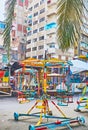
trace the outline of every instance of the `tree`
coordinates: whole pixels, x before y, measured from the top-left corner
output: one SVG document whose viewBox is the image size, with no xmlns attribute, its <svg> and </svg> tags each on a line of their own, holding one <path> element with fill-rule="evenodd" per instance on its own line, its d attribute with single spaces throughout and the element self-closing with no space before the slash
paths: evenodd
<svg viewBox="0 0 88 130">
<path fill-rule="evenodd" d="M 4 43 L 4 47 L 7 52 L 8 59 L 8 63 L 10 60 L 10 44 L 11 44 L 10 40 L 11 42 L 10 33 L 12 25 L 12 21 L 14 18 L 14 9 L 16 1 L 17 0 L 7 0 L 6 3 L 7 3 L 6 16 L 5 21 L 6 27 L 3 33 Z"/>
<path fill-rule="evenodd" d="M 74 47 L 75 46 L 75 42 L 78 43 L 79 43 L 81 31 L 81 27 L 83 22 L 84 12 L 85 6 L 83 0 L 58 0 L 57 9 L 57 17 L 58 15 L 57 22 L 58 26 L 57 31 L 58 43 L 61 50 L 62 48 L 62 51 L 66 51 L 67 50 L 71 47 Z"/>
</svg>

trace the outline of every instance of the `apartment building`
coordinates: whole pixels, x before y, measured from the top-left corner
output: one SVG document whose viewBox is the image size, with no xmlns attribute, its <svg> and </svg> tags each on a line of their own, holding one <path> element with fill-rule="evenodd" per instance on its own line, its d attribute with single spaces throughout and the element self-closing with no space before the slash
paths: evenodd
<svg viewBox="0 0 88 130">
<path fill-rule="evenodd" d="M 83 25 L 86 26 L 86 31 L 84 27 L 84 30 L 82 30 L 81 38 L 80 47 L 80 55 L 86 55 L 84 56 L 88 55 L 88 25 Z"/>
<path fill-rule="evenodd" d="M 53 57 L 65 60 L 70 58 L 70 59 L 72 58 L 74 54 L 74 50 L 73 49 L 69 49 L 69 51 L 65 53 L 61 52 L 57 43 L 56 30 L 57 32 L 57 0 L 29 0 L 28 13 L 27 24 L 28 22 L 27 37 L 26 54 L 26 58 L 29 57 L 33 57 L 37 58 L 42 59 L 45 57 L 45 51 L 46 53 L 48 58 Z"/>
<path fill-rule="evenodd" d="M 5 28 L 5 23 L 2 21 L 0 21 L 0 67 L 1 69 L 3 65 L 4 66 L 7 62 L 7 58 L 6 53 L 3 46 L 4 39 L 3 38 L 3 32 Z"/>
<path fill-rule="evenodd" d="M 12 23 L 11 34 L 11 61 L 14 61 L 12 62 L 19 60 L 25 59 L 25 49 L 26 41 L 26 37 L 27 29 L 26 31 L 27 25 L 27 12 L 28 0 L 17 0 L 16 3 L 14 10 L 14 18 Z M 7 1 L 9 0 L 6 0 L 5 7 L 5 9 L 8 9 L 9 2 Z"/>
<path fill-rule="evenodd" d="M 88 57 L 88 12 L 85 10 L 84 14 L 85 12 L 85 18 L 83 18 L 83 22 L 84 20 L 82 27 L 81 38 L 80 42 L 81 40 L 80 45 L 80 55 L 85 55 L 86 56 L 87 55 Z M 88 1 L 86 0 L 84 1 L 85 3 L 86 8 L 88 8 Z"/>
<path fill-rule="evenodd" d="M 45 53 L 46 53 L 48 58 L 53 57 L 55 57 L 64 60 L 72 59 L 74 56 L 78 54 L 78 50 L 77 46 L 74 50 L 74 48 L 70 48 L 67 52 L 62 52 L 59 48 L 56 35 L 57 27 L 57 0 L 17 0 L 16 5 L 14 11 L 14 18 L 12 26 L 11 37 L 11 46 L 12 54 L 11 52 L 12 59 L 10 59 L 14 61 L 17 60 L 21 60 L 30 57 L 32 57 L 40 59 L 44 59 L 45 57 Z M 86 48 L 84 49 L 84 44 L 85 43 L 81 42 L 83 44 L 80 44 L 81 49 L 80 50 L 80 54 L 83 53 L 83 54 L 88 51 L 87 48 Z M 82 32 L 82 42 L 84 38 L 84 42 L 86 38 L 87 41 L 87 34 L 85 39 L 84 37 L 83 30 Z M 8 6 L 8 0 L 7 0 L 6 5 L 7 8 Z M 87 50 L 85 51 L 84 51 L 85 49 Z"/>
</svg>

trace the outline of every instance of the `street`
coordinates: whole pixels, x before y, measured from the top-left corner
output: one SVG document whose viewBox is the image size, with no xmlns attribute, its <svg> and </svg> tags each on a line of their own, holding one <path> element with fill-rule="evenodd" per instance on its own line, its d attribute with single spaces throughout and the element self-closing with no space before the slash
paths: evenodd
<svg viewBox="0 0 88 130">
<path fill-rule="evenodd" d="M 29 103 L 19 104 L 19 103 L 16 97 L 0 97 L 0 130 L 28 130 L 29 126 L 29 125 L 33 124 L 33 125 L 37 123 L 38 119 L 39 118 L 31 117 L 19 117 L 19 120 L 17 121 L 14 120 L 14 112 L 22 113 L 26 113 L 32 106 L 35 102 L 35 100 L 30 101 Z M 76 107 L 76 97 L 74 97 L 74 103 L 72 103 L 67 106 L 60 106 L 61 110 L 64 112 L 67 117 L 71 117 L 72 118 L 80 116 L 85 117 L 86 123 L 85 121 L 85 125 L 82 126 L 78 124 L 73 125 L 72 128 L 74 130 L 79 130 L 83 129 L 84 130 L 88 130 L 88 111 L 85 111 L 85 109 L 82 109 L 82 112 L 75 112 L 74 110 Z M 60 111 L 59 113 L 53 105 L 52 105 L 50 101 L 49 100 L 49 104 L 51 111 L 52 109 L 52 113 L 58 116 L 59 115 Z M 56 130 L 62 130 L 61 126 L 60 128 L 59 126 Z M 37 112 L 36 109 L 38 108 L 33 108 L 35 109 L 31 112 Z M 66 127 L 62 129 L 66 130 L 68 130 L 70 129 Z M 57 103 L 57 101 L 55 98 L 54 101 L 55 102 Z M 44 118 L 44 122 L 47 122 L 46 118 L 45 120 Z M 49 121 L 51 120 L 50 118 Z M 56 120 L 55 118 L 54 121 Z M 58 113 L 58 115 L 56 114 Z"/>
</svg>

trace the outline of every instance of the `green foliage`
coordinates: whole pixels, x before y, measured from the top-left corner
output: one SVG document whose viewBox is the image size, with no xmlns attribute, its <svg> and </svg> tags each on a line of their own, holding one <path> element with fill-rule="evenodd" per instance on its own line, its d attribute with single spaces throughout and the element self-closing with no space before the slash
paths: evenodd
<svg viewBox="0 0 88 130">
<path fill-rule="evenodd" d="M 79 43 L 80 36 L 81 32 L 81 28 L 83 20 L 84 10 L 85 6 L 84 5 L 83 0 L 58 0 L 57 11 L 57 17 L 58 15 L 57 24 L 58 22 L 57 34 L 59 47 L 63 50 L 61 51 L 64 51 L 68 50 L 70 47 L 74 47 L 75 46 L 75 42 L 78 43 Z"/>
<path fill-rule="evenodd" d="M 9 60 L 10 56 L 10 34 L 12 23 L 12 21 L 14 17 L 14 9 L 16 1 L 17 0 L 8 0 L 8 6 L 6 12 L 6 20 L 5 18 L 6 27 L 3 33 L 4 43 L 4 48 L 6 49 L 8 57 Z"/>
</svg>

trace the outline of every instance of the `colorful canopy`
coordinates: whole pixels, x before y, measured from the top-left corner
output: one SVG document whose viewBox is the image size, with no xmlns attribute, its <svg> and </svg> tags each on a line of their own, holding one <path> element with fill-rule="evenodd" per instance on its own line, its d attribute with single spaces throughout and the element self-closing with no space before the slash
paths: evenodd
<svg viewBox="0 0 88 130">
<path fill-rule="evenodd" d="M 77 59 L 75 60 L 71 60 L 71 61 L 73 64 L 74 65 L 70 67 L 72 73 L 74 74 L 79 73 L 84 71 L 88 71 L 88 63 Z"/>
<path fill-rule="evenodd" d="M 88 60 L 88 55 L 80 55 L 79 58 L 82 59 Z"/>
<path fill-rule="evenodd" d="M 64 66 L 62 65 L 67 64 L 67 62 L 59 60 L 59 59 L 54 58 L 47 60 L 41 60 L 33 58 L 28 58 L 28 59 L 21 61 L 21 65 L 22 64 L 25 66 L 40 67 L 49 66 L 57 65 L 61 65 Z"/>
</svg>

